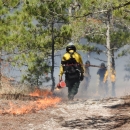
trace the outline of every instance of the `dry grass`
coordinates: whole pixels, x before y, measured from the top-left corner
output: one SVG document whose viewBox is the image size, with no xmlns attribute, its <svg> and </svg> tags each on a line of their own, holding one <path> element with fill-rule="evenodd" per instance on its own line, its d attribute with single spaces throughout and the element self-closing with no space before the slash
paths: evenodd
<svg viewBox="0 0 130 130">
<path fill-rule="evenodd" d="M 15 84 L 12 85 L 11 81 L 13 80 L 7 77 L 3 76 L 1 78 L 1 83 L 0 94 L 19 94 L 17 93 L 23 94 L 27 94 L 33 91 L 34 89 L 35 88 L 24 84 L 19 84 L 21 83 L 17 84 L 19 83 Z"/>
</svg>

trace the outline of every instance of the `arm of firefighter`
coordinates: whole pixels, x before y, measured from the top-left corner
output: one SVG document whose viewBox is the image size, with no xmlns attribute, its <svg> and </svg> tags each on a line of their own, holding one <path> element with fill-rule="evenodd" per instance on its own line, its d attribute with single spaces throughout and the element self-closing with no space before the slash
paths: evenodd
<svg viewBox="0 0 130 130">
<path fill-rule="evenodd" d="M 111 75 L 111 81 L 114 82 L 115 82 L 116 78 L 116 72 L 113 68 Z"/>
<path fill-rule="evenodd" d="M 98 73 L 97 75 L 97 79 L 96 90 L 97 95 L 98 93 L 98 89 L 100 82 L 100 77 Z"/>
<path fill-rule="evenodd" d="M 60 66 L 60 67 L 59 80 L 61 81 L 62 80 L 62 76 L 64 72 L 62 64 Z M 62 61 L 65 61 L 65 57 L 63 55 L 61 62 L 62 63 Z"/>
<path fill-rule="evenodd" d="M 108 71 L 106 71 L 104 77 L 103 82 L 105 83 L 108 77 Z"/>
<path fill-rule="evenodd" d="M 86 71 L 87 72 L 85 65 L 83 65 L 84 69 L 84 76 L 88 76 L 87 75 Z"/>
<path fill-rule="evenodd" d="M 60 68 L 59 79 L 60 82 L 62 80 L 63 70 L 63 66 L 61 64 Z"/>
<path fill-rule="evenodd" d="M 82 73 L 86 72 L 85 71 L 85 67 L 84 67 L 82 59 L 80 55 L 79 56 L 79 63 L 81 66 L 82 71 L 81 69 Z"/>
</svg>

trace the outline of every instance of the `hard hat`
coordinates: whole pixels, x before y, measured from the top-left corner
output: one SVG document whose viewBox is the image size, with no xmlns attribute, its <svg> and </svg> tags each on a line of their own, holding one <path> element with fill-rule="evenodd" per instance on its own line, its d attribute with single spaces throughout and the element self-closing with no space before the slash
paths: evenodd
<svg viewBox="0 0 130 130">
<path fill-rule="evenodd" d="M 90 64 L 90 61 L 89 60 L 84 63 L 86 64 Z"/>
<path fill-rule="evenodd" d="M 76 51 L 76 48 L 74 44 L 72 43 L 74 42 L 70 42 L 67 46 L 66 48 L 66 52 L 69 52 L 69 50 L 73 50 Z"/>
<path fill-rule="evenodd" d="M 103 63 L 102 62 L 100 66 L 104 66 L 105 68 L 105 64 Z"/>
</svg>

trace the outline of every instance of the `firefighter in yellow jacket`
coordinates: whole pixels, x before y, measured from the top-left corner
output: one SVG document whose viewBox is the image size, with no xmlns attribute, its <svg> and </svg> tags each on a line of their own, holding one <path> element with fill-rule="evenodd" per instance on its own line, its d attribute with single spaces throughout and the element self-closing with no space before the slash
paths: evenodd
<svg viewBox="0 0 130 130">
<path fill-rule="evenodd" d="M 84 77 L 84 71 L 83 62 L 81 57 L 79 53 L 76 52 L 76 48 L 74 44 L 72 42 L 68 44 L 66 48 L 66 52 L 63 56 L 61 62 L 59 77 L 60 82 L 62 79 L 62 75 L 65 74 L 65 79 L 66 85 L 68 88 L 68 98 L 69 100 L 73 100 L 75 95 L 78 93 L 78 89 L 80 84 L 80 81 L 82 81 Z"/>
<path fill-rule="evenodd" d="M 113 66 L 111 64 L 110 73 L 110 78 L 112 86 L 111 92 L 111 96 L 116 96 L 115 89 L 116 73 L 116 72 Z M 108 75 L 108 70 L 107 70 L 104 76 L 103 82 L 106 83 L 107 83 Z M 107 89 L 106 87 L 106 91 L 109 91 Z M 109 88 L 108 87 L 108 89 L 109 89 Z"/>
</svg>

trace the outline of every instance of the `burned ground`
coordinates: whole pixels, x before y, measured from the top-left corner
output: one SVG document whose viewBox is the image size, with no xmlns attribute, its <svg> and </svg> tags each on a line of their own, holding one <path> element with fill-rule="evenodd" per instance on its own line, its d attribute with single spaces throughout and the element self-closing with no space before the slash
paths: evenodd
<svg viewBox="0 0 130 130">
<path fill-rule="evenodd" d="M 97 130 L 129 130 L 130 128 L 130 96 L 126 96 L 118 98 L 109 98 L 97 100 L 91 99 L 85 100 L 87 99 L 74 99 L 74 101 L 61 100 L 61 101 L 45 107 L 46 108 L 42 107 L 42 109 L 36 109 L 35 107 L 29 111 L 25 113 L 11 113 L 11 110 L 17 111 L 16 107 L 10 109 L 11 106 L 9 104 L 10 102 L 18 106 L 22 108 L 29 105 L 31 101 L 32 102 L 35 103 L 35 101 L 39 98 L 37 97 L 32 97 L 21 95 L 23 96 L 20 95 L 15 97 L 14 94 L 11 99 L 8 95 L 4 95 L 2 99 L 1 97 L 0 104 L 0 130 L 54 130 L 52 129 L 61 130 Z M 14 96 L 15 98 L 17 97 L 17 101 L 16 99 L 14 101 Z"/>
</svg>

